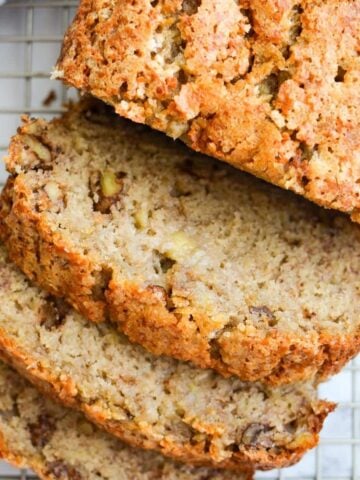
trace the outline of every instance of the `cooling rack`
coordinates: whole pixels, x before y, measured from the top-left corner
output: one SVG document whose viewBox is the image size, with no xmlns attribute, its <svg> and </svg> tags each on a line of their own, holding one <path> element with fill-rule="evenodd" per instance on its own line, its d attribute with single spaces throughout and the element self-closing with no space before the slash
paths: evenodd
<svg viewBox="0 0 360 480">
<path fill-rule="evenodd" d="M 63 103 L 75 93 L 66 89 L 59 82 L 49 81 L 49 74 L 58 54 L 63 33 L 75 12 L 78 1 L 70 0 L 8 0 L 0 9 L 0 158 L 5 154 L 9 138 L 15 131 L 19 123 L 19 116 L 23 113 L 49 118 L 61 112 Z M 337 411 L 329 417 L 323 430 L 319 447 L 305 456 L 299 464 L 288 469 L 257 474 L 257 479 L 280 480 L 360 480 L 360 358 L 352 362 L 342 373 L 320 387 L 320 393 L 322 397 L 339 402 Z M 25 470 L 19 471 L 0 461 L 0 480 L 20 479 L 28 480 L 37 478 L 30 472 Z M 0 186 L 5 181 L 6 175 L 1 165 L 0 170 Z"/>
</svg>

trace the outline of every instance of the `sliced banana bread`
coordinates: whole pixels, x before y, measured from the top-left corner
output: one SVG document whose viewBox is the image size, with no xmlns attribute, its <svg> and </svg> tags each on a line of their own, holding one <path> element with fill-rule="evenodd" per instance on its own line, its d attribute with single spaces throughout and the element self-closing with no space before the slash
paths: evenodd
<svg viewBox="0 0 360 480">
<path fill-rule="evenodd" d="M 234 373 L 243 380 L 281 383 L 304 379 L 316 373 L 324 376 L 337 371 L 360 347 L 360 228 L 341 214 L 324 211 L 299 197 L 271 186 L 226 165 L 198 155 L 162 135 L 82 105 L 54 122 L 27 120 L 12 141 L 7 166 L 12 175 L 2 196 L 0 208 L 0 234 L 7 245 L 12 259 L 29 277 L 54 294 L 65 297 L 85 316 L 96 322 L 110 318 L 131 340 L 139 343 L 155 354 L 167 354 L 225 374 Z"/>
<path fill-rule="evenodd" d="M 253 476 L 250 470 L 246 473 L 225 471 L 219 471 L 176 464 L 170 460 L 166 460 L 159 454 L 134 449 L 126 446 L 113 437 L 101 431 L 85 420 L 82 415 L 66 409 L 45 398 L 16 372 L 6 366 L 1 361 L 0 366 L 0 455 L 17 467 L 31 467 L 42 479 L 51 480 L 224 480 L 251 480 Z"/>
<path fill-rule="evenodd" d="M 176 0 L 127 0 L 82 0 L 76 16 L 65 37 L 62 51 L 54 76 L 62 79 L 68 84 L 89 92 L 115 107 L 118 113 L 137 122 L 146 123 L 174 137 L 180 137 L 194 149 L 226 161 L 271 182 L 301 194 L 321 205 L 349 213 L 355 221 L 360 221 L 360 75 L 359 47 L 360 31 L 360 0 Z"/>
<path fill-rule="evenodd" d="M 130 444 L 148 449 L 154 449 L 184 462 L 241 469 L 249 468 L 249 464 L 262 469 L 286 466 L 299 460 L 306 450 L 316 445 L 324 419 L 334 405 L 317 399 L 315 388 L 311 382 L 271 389 L 258 383 L 245 383 L 234 377 L 226 379 L 211 370 L 200 370 L 188 364 L 164 357 L 154 357 L 139 346 L 131 343 L 110 325 L 89 323 L 61 302 L 29 285 L 25 277 L 6 261 L 4 250 L 0 248 L 0 295 L 3 300 L 0 304 L 0 355 L 44 391 L 72 407 L 81 410 L 93 421 Z"/>
</svg>

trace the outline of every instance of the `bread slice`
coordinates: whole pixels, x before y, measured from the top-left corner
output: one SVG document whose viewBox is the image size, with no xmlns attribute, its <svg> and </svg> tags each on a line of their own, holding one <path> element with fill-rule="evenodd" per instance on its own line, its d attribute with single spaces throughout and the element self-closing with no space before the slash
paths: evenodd
<svg viewBox="0 0 360 480">
<path fill-rule="evenodd" d="M 88 418 L 131 445 L 158 450 L 164 454 L 185 462 L 246 470 L 251 465 L 263 469 L 286 466 L 299 460 L 306 450 L 316 445 L 324 419 L 334 405 L 317 399 L 316 390 L 311 382 L 272 389 L 257 383 L 245 383 L 234 377 L 225 379 L 211 370 L 201 370 L 173 359 L 155 357 L 117 333 L 111 325 L 89 323 L 61 302 L 29 285 L 25 277 L 6 261 L 4 250 L 0 248 L 0 295 L 3 300 L 0 304 L 0 355 L 33 383 L 68 406 L 83 411 Z"/>
<path fill-rule="evenodd" d="M 296 192 L 321 205 L 349 213 L 355 221 L 360 221 L 360 70 L 358 41 L 360 37 L 360 1 L 339 0 L 295 1 L 259 0 L 185 0 L 181 1 L 147 0 L 126 1 L 82 0 L 76 16 L 65 37 L 61 55 L 53 76 L 63 79 L 66 83 L 96 96 L 115 107 L 119 114 L 137 122 L 146 123 L 175 138 L 180 137 L 194 149 L 226 161 L 273 183 Z"/>
<path fill-rule="evenodd" d="M 272 187 L 216 161 L 200 156 L 160 135 L 99 111 L 82 104 L 54 122 L 27 120 L 12 141 L 7 166 L 12 175 L 3 193 L 0 208 L 0 234 L 7 245 L 12 259 L 32 279 L 55 295 L 64 296 L 85 316 L 96 322 L 109 318 L 133 341 L 141 344 L 156 355 L 165 354 L 228 374 L 235 374 L 245 381 L 260 381 L 277 384 L 305 379 L 316 373 L 323 377 L 338 371 L 360 348 L 360 293 L 358 279 L 360 269 L 359 228 L 342 215 L 329 213 L 291 194 Z"/>
<path fill-rule="evenodd" d="M 134 449 L 126 446 L 113 437 L 103 432 L 85 420 L 83 416 L 58 405 L 44 397 L 17 373 L 0 362 L 0 455 L 14 465 L 22 468 L 31 467 L 42 479 L 51 480 L 204 480 L 251 480 L 253 476 L 250 470 L 245 473 L 213 470 L 182 465 L 165 459 L 159 454 Z"/>
</svg>

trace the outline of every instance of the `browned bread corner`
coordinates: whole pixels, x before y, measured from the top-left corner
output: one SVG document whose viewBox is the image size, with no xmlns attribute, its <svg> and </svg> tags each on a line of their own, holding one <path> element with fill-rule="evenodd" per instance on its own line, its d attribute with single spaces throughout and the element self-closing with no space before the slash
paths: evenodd
<svg viewBox="0 0 360 480">
<path fill-rule="evenodd" d="M 284 0 L 154 0 L 82 0 L 75 18 L 66 35 L 55 75 L 71 85 L 90 93 L 113 105 L 119 114 L 137 122 L 145 123 L 175 138 L 180 138 L 194 149 L 218 158 L 280 186 L 298 193 L 323 206 L 349 213 L 355 221 L 360 221 L 360 63 L 359 59 L 360 19 L 360 0 Z"/>
</svg>

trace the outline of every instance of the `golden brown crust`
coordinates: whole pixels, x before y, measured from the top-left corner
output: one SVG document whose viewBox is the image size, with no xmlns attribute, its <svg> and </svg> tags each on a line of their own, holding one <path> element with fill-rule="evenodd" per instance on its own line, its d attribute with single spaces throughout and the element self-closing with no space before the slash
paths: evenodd
<svg viewBox="0 0 360 480">
<path fill-rule="evenodd" d="M 61 401 L 64 405 L 82 411 L 88 419 L 129 444 L 135 447 L 158 450 L 165 455 L 186 463 L 190 463 L 194 465 L 213 466 L 220 468 L 238 469 L 244 471 L 251 470 L 252 467 L 264 470 L 288 466 L 299 461 L 305 452 L 317 445 L 319 438 L 318 434 L 327 415 L 336 407 L 334 403 L 319 400 L 315 411 L 310 412 L 308 420 L 312 434 L 296 440 L 297 444 L 288 449 L 283 448 L 275 452 L 265 448 L 261 450 L 250 448 L 243 452 L 236 452 L 230 457 L 220 462 L 216 462 L 209 453 L 204 452 L 202 446 L 197 447 L 191 444 L 185 444 L 181 447 L 168 438 L 159 444 L 146 438 L 146 426 L 135 429 L 132 423 L 132 430 L 124 421 L 120 422 L 110 420 L 107 412 L 100 410 L 94 405 L 84 403 L 78 394 L 73 381 L 69 378 L 63 377 L 57 377 L 44 365 L 40 364 L 19 349 L 15 342 L 8 338 L 2 328 L 0 334 L 0 358 L 15 368 L 19 373 L 30 381 L 48 396 Z M 140 428 L 145 428 L 143 435 Z"/>
<path fill-rule="evenodd" d="M 174 137 L 180 137 L 194 149 L 218 158 L 280 186 L 294 191 L 321 205 L 350 213 L 354 221 L 359 221 L 360 197 L 359 169 L 360 127 L 360 67 L 358 53 L 360 33 L 360 1 L 338 0 L 289 0 L 223 1 L 161 0 L 155 3 L 148 0 L 126 1 L 82 0 L 75 19 L 66 35 L 55 75 L 67 83 L 90 93 L 113 105 L 118 113 L 137 122 L 146 123 Z"/>
<path fill-rule="evenodd" d="M 45 398 L 16 373 L 1 364 L 0 378 L 2 383 L 1 402 L 2 414 L 0 430 L 0 456 L 18 468 L 31 468 L 44 480 L 55 480 L 60 478 L 64 480 L 78 480 L 92 478 L 150 479 L 160 478 L 165 479 L 202 480 L 206 478 L 228 480 L 234 479 L 253 480 L 253 470 L 249 464 L 244 471 L 217 470 L 194 467 L 168 461 L 155 453 L 129 448 L 119 442 L 113 436 L 108 437 L 94 428 L 78 415 L 50 402 Z"/>
<path fill-rule="evenodd" d="M 182 360 L 191 361 L 202 368 L 210 367 L 225 375 L 235 374 L 246 381 L 262 381 L 273 385 L 298 381 L 317 374 L 321 380 L 339 371 L 343 365 L 360 350 L 360 328 L 346 335 L 312 332 L 300 336 L 292 332 L 270 331 L 265 334 L 260 330 L 232 331 L 230 335 L 212 341 L 196 327 L 200 324 L 205 326 L 209 320 L 205 312 L 192 312 L 198 322 L 188 322 L 184 319 L 180 319 L 167 309 L 164 300 L 150 288 L 143 289 L 131 282 L 121 283 L 111 280 L 102 298 L 94 297 L 93 293 L 97 286 L 101 265 L 68 247 L 59 234 L 51 230 L 41 215 L 34 211 L 28 201 L 32 197 L 20 175 L 15 178 L 10 178 L 3 192 L 0 210 L 0 235 L 8 247 L 10 258 L 24 271 L 26 275 L 51 293 L 68 298 L 74 307 L 93 322 L 104 321 L 109 317 L 132 341 L 139 343 L 157 355 L 166 354 Z M 10 157 L 16 157 L 18 140 L 16 136 L 10 147 Z"/>
</svg>

